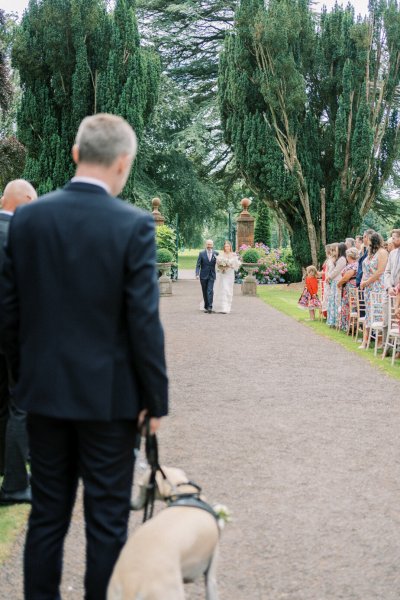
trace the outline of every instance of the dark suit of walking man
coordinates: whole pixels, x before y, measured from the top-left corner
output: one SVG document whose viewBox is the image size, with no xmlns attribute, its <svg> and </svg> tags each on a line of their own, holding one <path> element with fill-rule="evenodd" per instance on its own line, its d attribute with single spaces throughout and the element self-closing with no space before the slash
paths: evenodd
<svg viewBox="0 0 400 600">
<path fill-rule="evenodd" d="M 216 277 L 216 258 L 218 254 L 213 249 L 213 244 L 212 240 L 207 240 L 205 249 L 199 253 L 196 266 L 196 277 L 200 279 L 204 302 L 204 311 L 208 313 L 212 313 L 213 299 L 213 290 Z"/>
<path fill-rule="evenodd" d="M 148 411 L 152 433 L 158 429 L 160 417 L 167 413 L 167 384 L 163 333 L 159 318 L 159 298 L 155 259 L 154 222 L 151 216 L 115 198 L 125 185 L 136 150 L 136 137 L 128 124 L 118 117 L 100 114 L 85 119 L 79 129 L 73 155 L 78 166 L 75 178 L 62 190 L 52 193 L 17 211 L 11 223 L 4 272 L 5 294 L 1 309 L 1 336 L 16 379 L 16 399 L 20 407 L 27 411 L 32 473 L 32 504 L 25 549 L 25 600 L 59 600 L 63 545 L 73 509 L 79 476 L 83 482 L 87 549 L 85 600 L 105 600 L 108 580 L 126 538 L 133 470 L 133 450 L 137 421 Z"/>
<path fill-rule="evenodd" d="M 27 503 L 31 502 L 31 493 L 26 465 L 28 450 L 26 426 L 26 413 L 18 408 L 15 403 L 12 390 L 13 384 L 8 363 L 4 354 L 0 351 L 0 474 L 4 476 L 0 492 L 0 504 L 4 505 L 8 504 Z M 13 214 L 17 207 L 24 205 L 37 197 L 36 192 L 30 183 L 24 180 L 14 180 L 7 184 L 2 199 L 2 210 L 0 210 L 0 274 L 3 268 L 4 258 L 4 247 L 7 240 L 9 227 Z"/>
</svg>

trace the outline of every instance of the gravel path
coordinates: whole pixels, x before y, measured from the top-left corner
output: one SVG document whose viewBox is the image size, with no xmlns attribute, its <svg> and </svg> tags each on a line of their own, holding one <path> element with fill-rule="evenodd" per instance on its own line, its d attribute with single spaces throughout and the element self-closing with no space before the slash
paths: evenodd
<svg viewBox="0 0 400 600">
<path fill-rule="evenodd" d="M 192 479 L 201 484 L 208 500 L 227 504 L 235 519 L 222 533 L 219 581 L 221 600 L 397 600 L 400 596 L 400 471 L 399 450 L 400 396 L 398 383 L 375 369 L 365 361 L 262 303 L 259 299 L 241 297 L 239 289 L 235 289 L 234 312 L 229 315 L 208 315 L 197 310 L 200 299 L 199 282 L 184 280 L 174 285 L 174 297 L 162 299 L 171 383 L 171 414 L 159 435 L 162 463 L 182 467 Z M 63 599 L 80 600 L 84 555 L 81 512 L 78 506 L 66 545 Z M 0 569 L 0 600 L 21 600 L 21 538 L 10 561 Z M 199 582 L 187 587 L 187 600 L 204 600 L 203 585 Z M 132 517 L 132 527 L 138 523 L 139 516 Z"/>
</svg>

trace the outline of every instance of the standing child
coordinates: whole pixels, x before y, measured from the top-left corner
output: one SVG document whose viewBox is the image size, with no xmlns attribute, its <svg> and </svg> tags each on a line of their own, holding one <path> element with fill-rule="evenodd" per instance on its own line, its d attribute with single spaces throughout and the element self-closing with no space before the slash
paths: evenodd
<svg viewBox="0 0 400 600">
<path fill-rule="evenodd" d="M 315 309 L 321 310 L 321 303 L 318 296 L 318 290 L 317 269 L 312 265 L 306 268 L 306 273 L 305 286 L 301 296 L 299 300 L 298 305 L 302 308 L 308 308 L 310 316 L 310 320 L 315 320 Z"/>
</svg>

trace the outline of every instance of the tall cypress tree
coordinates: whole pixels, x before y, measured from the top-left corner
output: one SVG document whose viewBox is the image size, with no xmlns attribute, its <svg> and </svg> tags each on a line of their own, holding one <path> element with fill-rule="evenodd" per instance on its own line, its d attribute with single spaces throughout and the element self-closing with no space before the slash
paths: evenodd
<svg viewBox="0 0 400 600">
<path fill-rule="evenodd" d="M 154 102 L 148 98 L 156 95 L 158 71 L 146 68 L 150 60 L 141 57 L 138 34 L 134 27 L 134 7 L 132 2 L 117 1 L 114 13 L 108 13 L 103 0 L 30 0 L 28 9 L 24 15 L 13 49 L 13 65 L 19 69 L 23 94 L 21 107 L 18 118 L 18 136 L 29 152 L 24 175 L 35 184 L 41 194 L 63 184 L 73 174 L 73 165 L 70 156 L 71 149 L 79 123 L 86 115 L 108 111 L 123 115 L 141 134 L 141 120 L 147 119 Z M 109 68 L 114 69 L 110 78 Z M 148 100 L 143 103 L 142 96 Z"/>
<path fill-rule="evenodd" d="M 353 232 L 359 225 L 364 214 L 373 206 L 392 170 L 394 161 L 400 151 L 400 123 L 398 101 L 398 88 L 400 80 L 400 18 L 398 6 L 394 0 L 370 3 L 371 16 L 365 21 L 355 20 L 353 9 L 349 6 L 344 9 L 336 5 L 330 13 L 324 10 L 319 18 L 312 14 L 307 0 L 272 0 L 265 6 L 263 0 L 242 0 L 236 15 L 235 31 L 227 37 L 220 65 L 220 103 L 225 138 L 249 184 L 256 193 L 264 198 L 289 229 L 296 259 L 304 265 L 311 261 L 316 264 L 325 241 L 336 241 Z"/>
<path fill-rule="evenodd" d="M 98 100 L 102 111 L 121 115 L 133 126 L 140 140 L 143 134 L 144 128 L 157 102 L 160 76 L 160 65 L 158 57 L 153 51 L 141 48 L 136 16 L 134 0 L 116 0 L 113 16 L 110 35 L 111 43 L 106 69 L 100 74 Z M 124 190 L 125 197 L 133 200 L 135 196 L 134 184 L 135 178 L 135 168 Z"/>
</svg>

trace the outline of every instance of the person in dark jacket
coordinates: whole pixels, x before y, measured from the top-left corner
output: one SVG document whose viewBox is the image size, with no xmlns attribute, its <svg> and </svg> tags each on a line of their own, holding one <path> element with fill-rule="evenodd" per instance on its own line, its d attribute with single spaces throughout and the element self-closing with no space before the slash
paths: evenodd
<svg viewBox="0 0 400 600">
<path fill-rule="evenodd" d="M 216 278 L 216 259 L 219 254 L 213 250 L 213 240 L 207 240 L 205 249 L 199 253 L 196 265 L 196 278 L 200 278 L 200 281 L 202 289 L 204 304 L 204 312 L 211 313 L 213 305 L 213 291 Z"/>
<path fill-rule="evenodd" d="M 28 453 L 28 448 L 26 426 L 26 413 L 16 406 L 13 396 L 13 383 L 11 379 L 9 366 L 4 354 L 0 351 L 0 473 L 3 477 L 2 485 L 0 491 L 0 505 L 7 505 L 31 502 L 31 491 L 26 464 Z M 28 181 L 20 179 L 9 182 L 5 188 L 1 201 L 0 220 L 0 273 L 1 273 L 5 257 L 4 248 L 7 239 L 10 222 L 17 207 L 24 205 L 37 197 L 36 191 Z"/>
<path fill-rule="evenodd" d="M 113 115 L 98 114 L 84 119 L 78 131 L 72 155 L 77 166 L 76 176 L 61 190 L 55 191 L 16 211 L 10 226 L 3 276 L 4 287 L 0 309 L 0 337 L 16 383 L 16 403 L 27 412 L 32 474 L 32 506 L 24 553 L 25 600 L 59 599 L 64 538 L 68 530 L 80 477 L 83 483 L 86 542 L 85 600 L 105 600 L 108 582 L 121 549 L 126 540 L 134 462 L 134 445 L 137 428 L 147 412 L 152 434 L 158 429 L 160 420 L 168 411 L 168 387 L 164 351 L 164 337 L 159 315 L 159 294 L 155 258 L 155 230 L 153 216 L 116 198 L 126 183 L 137 148 L 136 136 L 127 122 Z"/>
</svg>

